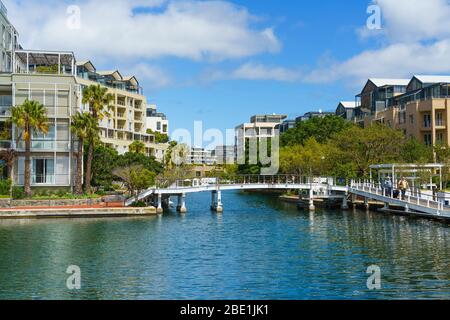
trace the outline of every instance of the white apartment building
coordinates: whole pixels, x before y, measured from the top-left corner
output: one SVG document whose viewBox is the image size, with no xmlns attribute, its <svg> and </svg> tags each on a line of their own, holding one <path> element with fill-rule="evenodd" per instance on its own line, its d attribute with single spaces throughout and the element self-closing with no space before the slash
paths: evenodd
<svg viewBox="0 0 450 320">
<path fill-rule="evenodd" d="M 211 166 L 216 164 L 217 162 L 216 158 L 213 154 L 213 151 L 205 150 L 204 148 L 192 147 L 186 159 L 186 164 L 195 165 L 202 165 Z"/>
<path fill-rule="evenodd" d="M 245 149 L 247 140 L 253 138 L 253 139 L 272 138 L 279 135 L 279 131 L 277 128 L 286 118 L 287 120 L 287 115 L 279 115 L 274 114 L 270 115 L 256 115 L 251 118 L 249 123 L 245 123 L 240 125 L 235 128 L 236 134 L 236 150 L 238 158 L 242 158 L 245 153 Z"/>
<path fill-rule="evenodd" d="M 162 134 L 169 135 L 169 121 L 164 113 L 158 113 L 156 105 L 149 105 L 147 109 L 146 116 L 146 125 L 147 129 L 149 129 L 153 132 L 157 132 Z"/>
</svg>

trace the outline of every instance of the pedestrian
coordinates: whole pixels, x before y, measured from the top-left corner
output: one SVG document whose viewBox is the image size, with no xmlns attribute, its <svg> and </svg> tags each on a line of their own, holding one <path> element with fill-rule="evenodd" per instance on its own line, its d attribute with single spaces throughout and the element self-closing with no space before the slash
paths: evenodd
<svg viewBox="0 0 450 320">
<path fill-rule="evenodd" d="M 409 183 L 408 182 L 405 178 L 406 177 L 402 177 L 398 184 L 398 189 L 400 190 L 401 194 L 401 200 L 405 200 L 406 196 L 406 191 L 407 191 L 409 187 Z"/>
<path fill-rule="evenodd" d="M 389 176 L 385 181 L 384 186 L 385 192 L 385 196 L 391 197 L 392 193 L 393 185 L 391 180 Z"/>
</svg>

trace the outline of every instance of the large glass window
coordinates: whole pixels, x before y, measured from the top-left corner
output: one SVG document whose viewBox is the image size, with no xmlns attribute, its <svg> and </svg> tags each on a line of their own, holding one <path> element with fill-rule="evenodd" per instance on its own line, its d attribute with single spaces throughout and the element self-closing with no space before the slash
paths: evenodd
<svg viewBox="0 0 450 320">
<path fill-rule="evenodd" d="M 54 159 L 33 159 L 33 164 L 32 179 L 34 184 L 53 184 L 54 182 Z"/>
</svg>

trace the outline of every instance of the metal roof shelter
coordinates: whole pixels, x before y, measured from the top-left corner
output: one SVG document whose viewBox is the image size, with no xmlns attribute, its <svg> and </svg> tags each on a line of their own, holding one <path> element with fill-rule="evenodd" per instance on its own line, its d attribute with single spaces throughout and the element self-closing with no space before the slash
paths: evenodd
<svg viewBox="0 0 450 320">
<path fill-rule="evenodd" d="M 446 166 L 443 164 L 382 164 L 378 165 L 374 165 L 370 166 L 370 177 L 373 181 L 373 174 L 375 170 L 378 174 L 378 180 L 381 181 L 382 177 L 391 177 L 393 180 L 393 182 L 397 182 L 401 177 L 407 174 L 411 174 L 413 175 L 406 178 L 413 182 L 413 186 L 420 177 L 418 177 L 418 173 L 426 171 L 430 173 L 430 185 L 434 184 L 433 183 L 433 177 L 438 177 L 440 190 L 444 189 L 443 188 L 443 170 Z"/>
<path fill-rule="evenodd" d="M 36 72 L 36 66 L 58 66 L 57 74 L 66 74 L 68 73 L 75 76 L 76 74 L 76 60 L 75 56 L 73 52 L 65 51 L 52 51 L 30 50 L 16 50 L 14 58 L 15 71 L 30 73 L 30 71 Z M 26 70 L 17 70 L 18 65 L 22 66 Z"/>
</svg>

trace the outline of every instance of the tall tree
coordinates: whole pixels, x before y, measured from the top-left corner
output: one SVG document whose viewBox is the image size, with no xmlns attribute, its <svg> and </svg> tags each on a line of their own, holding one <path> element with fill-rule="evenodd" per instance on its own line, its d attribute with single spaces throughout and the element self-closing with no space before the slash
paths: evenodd
<svg viewBox="0 0 450 320">
<path fill-rule="evenodd" d="M 92 85 L 83 89 L 83 98 L 82 100 L 83 104 L 87 104 L 92 115 L 98 122 L 109 116 L 109 112 L 111 108 L 111 105 L 114 99 L 113 95 L 108 93 L 108 89 L 99 85 Z M 90 143 L 88 149 L 88 154 L 86 163 L 85 182 L 85 187 L 86 193 L 91 193 L 92 168 L 92 164 L 94 152 L 94 143 Z"/>
<path fill-rule="evenodd" d="M 13 107 L 11 110 L 12 115 L 11 117 L 11 121 L 19 130 L 19 139 L 17 140 L 23 139 L 25 143 L 25 162 L 24 185 L 24 192 L 27 197 L 32 197 L 31 184 L 31 144 L 33 132 L 39 132 L 47 134 L 49 129 L 47 116 L 45 108 L 43 105 L 36 101 L 31 101 L 27 99 L 22 105 Z"/>
<path fill-rule="evenodd" d="M 295 128 L 289 130 L 281 135 L 281 146 L 290 146 L 300 144 L 304 144 L 310 138 L 314 138 L 318 142 L 322 144 L 328 141 L 334 135 L 354 125 L 341 117 L 335 116 L 327 116 L 323 118 L 316 117 L 306 121 L 298 123 Z"/>
<path fill-rule="evenodd" d="M 72 117 L 71 130 L 78 138 L 77 165 L 76 185 L 75 190 L 76 194 L 83 195 L 83 173 L 82 169 L 83 157 L 83 148 L 86 141 L 91 144 L 98 137 L 99 127 L 98 121 L 88 111 L 83 113 L 78 113 Z"/>
</svg>

